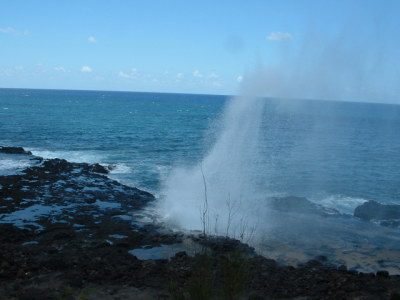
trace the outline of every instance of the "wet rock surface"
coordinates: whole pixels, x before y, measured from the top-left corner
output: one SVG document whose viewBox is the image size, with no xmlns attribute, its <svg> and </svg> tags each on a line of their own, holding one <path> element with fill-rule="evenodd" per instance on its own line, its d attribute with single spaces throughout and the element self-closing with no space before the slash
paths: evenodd
<svg viewBox="0 0 400 300">
<path fill-rule="evenodd" d="M 367 201 L 361 205 L 356 208 L 354 212 L 354 216 L 366 221 L 375 220 L 384 226 L 393 227 L 399 227 L 400 223 L 400 205 L 389 205 L 381 204 L 375 201 Z"/>
<path fill-rule="evenodd" d="M 154 197 L 149 193 L 123 185 L 103 175 L 108 170 L 100 165 L 72 163 L 59 159 L 46 160 L 31 156 L 38 163 L 16 175 L 0 176 L 0 299 L 180 299 L 193 299 L 193 293 L 208 293 L 211 299 L 400 299 L 400 276 L 392 276 L 383 270 L 374 274 L 368 274 L 348 271 L 346 267 L 330 265 L 328 257 L 319 257 L 297 268 L 279 265 L 276 261 L 257 255 L 252 248 L 235 240 L 220 238 L 206 238 L 175 233 L 151 223 L 144 223 L 141 218 L 144 213 L 143 208 L 154 201 Z M 136 248 L 151 249 L 161 245 L 182 244 L 188 240 L 199 247 L 194 256 L 189 250 L 176 252 L 170 259 L 140 259 L 128 252 Z M 314 209 L 305 203 L 306 209 Z"/>
<path fill-rule="evenodd" d="M 27 155 L 31 155 L 33 154 L 29 151 L 25 151 L 22 147 L 10 147 L 0 146 L 0 153 L 9 154 L 18 154 Z"/>
</svg>

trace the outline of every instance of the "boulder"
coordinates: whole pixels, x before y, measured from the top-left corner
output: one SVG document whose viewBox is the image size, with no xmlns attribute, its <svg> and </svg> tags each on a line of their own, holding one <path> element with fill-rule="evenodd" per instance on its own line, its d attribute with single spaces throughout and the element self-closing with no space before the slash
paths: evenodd
<svg viewBox="0 0 400 300">
<path fill-rule="evenodd" d="M 25 151 L 24 148 L 20 147 L 6 147 L 0 146 L 0 153 L 11 154 L 20 154 L 27 155 L 31 155 L 33 154 L 29 151 Z"/>
<path fill-rule="evenodd" d="M 53 173 L 67 172 L 73 169 L 73 164 L 63 159 L 56 158 L 54 159 L 49 159 L 44 161 L 43 165 L 43 169 L 48 172 Z"/>
<path fill-rule="evenodd" d="M 115 164 L 109 164 L 107 167 L 108 170 L 111 171 L 115 170 L 117 167 L 117 165 Z"/>
<path fill-rule="evenodd" d="M 379 203 L 375 201 L 368 201 L 355 208 L 354 216 L 359 218 L 363 220 L 369 221 L 373 219 L 378 220 L 393 220 L 400 219 L 400 205 L 387 205 Z"/>
<path fill-rule="evenodd" d="M 109 173 L 109 169 L 97 163 L 95 164 L 90 165 L 90 171 L 93 172 L 104 174 L 108 174 Z"/>
</svg>

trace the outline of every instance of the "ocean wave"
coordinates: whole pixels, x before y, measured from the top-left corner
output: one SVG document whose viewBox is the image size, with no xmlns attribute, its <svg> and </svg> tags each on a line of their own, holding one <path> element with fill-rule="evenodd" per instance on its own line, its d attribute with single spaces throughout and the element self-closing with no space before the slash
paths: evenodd
<svg viewBox="0 0 400 300">
<path fill-rule="evenodd" d="M 108 165 L 108 166 L 110 170 L 110 174 L 127 174 L 132 173 L 133 169 L 129 165 L 122 163 L 115 163 Z"/>
<path fill-rule="evenodd" d="M 361 205 L 369 200 L 367 199 L 366 199 L 358 197 L 353 197 L 342 195 L 331 195 L 326 197 L 318 199 L 316 202 L 315 199 L 311 199 L 311 201 L 328 208 L 332 208 L 337 210 L 342 213 L 347 214 L 353 215 L 354 211 L 355 208 L 360 205 Z"/>
<path fill-rule="evenodd" d="M 8 155 L 8 157 L 7 158 L 0 156 L 0 176 L 14 175 L 17 174 L 23 170 L 35 164 L 35 162 L 31 160 L 26 158 L 22 158 L 21 156 L 14 156 L 16 157 L 12 158 L 9 157 L 13 155 Z"/>
<path fill-rule="evenodd" d="M 104 155 L 96 151 L 90 150 L 69 150 L 71 151 L 66 150 L 56 151 L 40 149 L 31 148 L 27 148 L 27 150 L 31 151 L 33 155 L 34 155 L 48 159 L 53 159 L 55 158 L 64 159 L 70 162 L 85 163 L 98 163 L 102 164 L 105 159 Z"/>
</svg>

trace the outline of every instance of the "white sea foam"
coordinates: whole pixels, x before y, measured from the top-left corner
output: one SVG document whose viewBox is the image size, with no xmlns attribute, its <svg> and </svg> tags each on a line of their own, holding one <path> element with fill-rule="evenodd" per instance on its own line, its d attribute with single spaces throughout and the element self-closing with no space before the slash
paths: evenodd
<svg viewBox="0 0 400 300">
<path fill-rule="evenodd" d="M 19 173 L 26 168 L 31 166 L 35 164 L 35 162 L 30 160 L 31 159 L 26 158 L 26 156 L 16 155 L 7 155 L 7 157 L 6 157 L 2 155 L 0 157 L 0 176 L 17 174 Z"/>
<path fill-rule="evenodd" d="M 315 201 L 316 203 L 329 208 L 333 208 L 337 210 L 342 213 L 349 214 L 353 215 L 354 211 L 357 206 L 361 205 L 367 201 L 366 199 L 346 196 L 342 195 L 332 195 Z M 313 200 L 315 199 L 310 199 Z"/>
<path fill-rule="evenodd" d="M 57 158 L 64 159 L 70 162 L 87 163 L 100 163 L 105 160 L 105 156 L 96 151 L 88 151 L 90 150 L 84 151 L 51 151 L 42 149 L 32 148 L 26 148 L 34 155 L 42 157 L 46 159 L 52 159 Z"/>
<path fill-rule="evenodd" d="M 132 167 L 131 167 L 126 164 L 121 163 L 117 163 L 115 164 L 111 164 L 112 168 L 110 172 L 110 174 L 128 174 L 132 173 L 133 170 Z"/>
</svg>

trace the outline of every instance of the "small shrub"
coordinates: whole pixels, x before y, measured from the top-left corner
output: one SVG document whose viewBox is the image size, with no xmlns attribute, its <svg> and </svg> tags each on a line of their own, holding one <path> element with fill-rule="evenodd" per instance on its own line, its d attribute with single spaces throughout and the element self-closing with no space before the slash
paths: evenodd
<svg viewBox="0 0 400 300">
<path fill-rule="evenodd" d="M 206 300 L 211 298 L 213 291 L 212 287 L 213 285 L 212 266 L 212 262 L 210 257 L 207 253 L 203 253 L 196 256 L 196 262 L 194 267 L 193 272 L 188 282 L 188 293 L 191 300 Z"/>
<path fill-rule="evenodd" d="M 167 288 L 173 300 L 184 300 L 186 299 L 185 294 L 183 289 L 180 289 L 176 280 L 175 280 L 172 279 L 167 282 Z"/>
<path fill-rule="evenodd" d="M 232 300 L 239 296 L 244 289 L 248 271 L 248 264 L 247 260 L 244 255 L 240 250 L 228 255 L 226 259 L 222 265 L 221 270 L 223 277 L 223 288 L 222 292 L 224 299 Z"/>
<path fill-rule="evenodd" d="M 96 290 L 93 288 L 86 288 L 84 289 L 80 292 L 80 293 L 77 298 L 77 300 L 88 300 L 90 295 Z"/>
<path fill-rule="evenodd" d="M 55 293 L 55 295 L 54 295 L 57 300 L 64 300 L 69 298 L 72 297 L 73 293 L 72 288 L 68 286 L 66 286 L 60 291 Z"/>
</svg>

